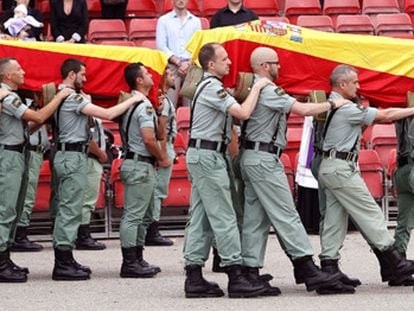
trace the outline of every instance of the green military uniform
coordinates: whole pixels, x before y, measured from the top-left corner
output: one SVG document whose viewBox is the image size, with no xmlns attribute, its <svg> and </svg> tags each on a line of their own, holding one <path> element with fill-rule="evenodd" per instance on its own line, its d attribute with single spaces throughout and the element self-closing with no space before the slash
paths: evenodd
<svg viewBox="0 0 414 311">
<path fill-rule="evenodd" d="M 173 165 L 169 166 L 171 167 L 165 168 L 159 168 L 157 171 L 157 182 L 155 190 L 153 211 L 152 213 L 153 221 L 159 221 L 160 219 L 161 205 L 162 201 L 167 197 L 168 193 L 168 187 L 171 176 Z M 164 103 L 164 108 L 160 115 L 168 118 L 166 130 L 167 136 L 167 150 L 168 158 L 172 165 L 176 155 L 174 149 L 174 142 L 177 131 L 175 115 L 175 108 L 173 104 L 169 98 L 165 96 Z"/>
<path fill-rule="evenodd" d="M 397 163 L 398 167 L 393 176 L 397 192 L 398 206 L 398 212 L 397 225 L 394 237 L 395 241 L 394 245 L 401 254 L 406 254 L 407 248 L 411 235 L 411 231 L 414 227 L 414 210 L 413 206 L 414 198 L 414 166 L 413 162 L 414 152 L 414 126 L 413 117 L 398 120 L 395 124 L 398 141 L 397 156 Z"/>
<path fill-rule="evenodd" d="M 82 216 L 81 225 L 89 225 L 91 220 L 91 214 L 94 212 L 96 203 L 99 195 L 99 192 L 103 170 L 102 164 L 97 160 L 96 156 L 89 154 L 87 161 L 87 173 L 86 186 L 82 210 Z M 96 141 L 101 150 L 106 151 L 105 136 L 101 120 L 97 118 L 93 118 L 94 126 L 91 130 L 92 139 Z"/>
<path fill-rule="evenodd" d="M 325 189 L 326 199 L 326 210 L 321 241 L 321 249 L 320 260 L 335 260 L 340 258 L 339 250 L 342 246 L 347 230 L 349 214 L 367 241 L 379 251 L 383 251 L 391 247 L 394 241 L 388 232 L 385 221 L 380 209 L 371 195 L 360 174 L 357 164 L 357 158 L 360 146 L 360 139 L 363 125 L 370 125 L 375 118 L 377 112 L 376 108 L 369 108 L 351 102 L 338 109 L 333 117 L 326 134 L 323 145 L 324 155 L 319 171 L 319 181 Z M 342 98 L 340 94 L 333 92 L 329 98 L 336 99 Z"/>
<path fill-rule="evenodd" d="M 156 114 L 150 101 L 146 98 L 143 103 L 139 104 L 137 107 L 133 106 L 125 113 L 122 125 L 122 130 L 127 138 L 126 157 L 121 166 L 120 171 L 121 180 L 124 184 L 124 208 L 120 226 L 120 233 L 121 247 L 128 248 L 144 245 L 146 232 L 148 226 L 152 220 L 152 210 L 156 180 L 156 171 L 154 167 L 155 159 L 146 148 L 141 133 L 141 128 L 153 128 L 155 133 L 157 132 L 156 128 L 157 120 Z M 129 130 L 127 132 L 127 126 L 130 118 Z"/>
<path fill-rule="evenodd" d="M 23 211 L 21 216 L 17 225 L 19 227 L 28 227 L 30 223 L 30 218 L 35 201 L 40 170 L 43 162 L 43 151 L 47 148 L 48 144 L 48 135 L 46 127 L 42 126 L 35 132 L 30 135 L 30 143 L 29 147 L 30 151 L 30 158 L 28 166 L 29 173 L 27 189 L 24 204 Z"/>
<path fill-rule="evenodd" d="M 287 115 L 290 111 L 295 100 L 275 84 L 270 84 L 262 89 L 255 109 L 244 128 L 242 145 L 244 149 L 241 161 L 241 168 L 243 179 L 245 183 L 245 201 L 242 234 L 242 253 L 244 264 L 250 267 L 262 267 L 269 230 L 271 225 L 275 228 L 282 247 L 293 260 L 307 256 L 312 256 L 313 251 L 306 233 L 294 204 L 283 165 L 278 158 L 287 144 L 285 133 L 287 125 Z M 254 83 L 260 78 L 255 75 Z"/>
<path fill-rule="evenodd" d="M 13 240 L 15 226 L 22 210 L 16 210 L 23 207 L 23 204 L 18 204 L 18 195 L 25 195 L 20 190 L 25 169 L 25 162 L 24 147 L 25 141 L 28 137 L 22 117 L 28 108 L 21 100 L 19 96 L 14 92 L 4 98 L 2 102 L 2 110 L 0 114 L 0 209 L 0 252 L 5 252 Z M 11 90 L 8 85 L 1 83 L 1 88 Z"/>
<path fill-rule="evenodd" d="M 187 166 L 192 184 L 191 204 L 185 232 L 184 253 L 186 266 L 193 265 L 203 266 L 208 257 L 213 237 L 214 235 L 222 266 L 238 265 L 242 263 L 240 239 L 236 218 L 231 199 L 229 178 L 226 168 L 226 162 L 224 156 L 225 144 L 229 139 L 231 124 L 227 119 L 227 110 L 237 101 L 226 92 L 221 81 L 205 72 L 204 81 L 200 83 L 196 91 L 197 100 L 193 102 L 193 113 L 190 144 L 186 157 Z"/>
<path fill-rule="evenodd" d="M 80 94 L 71 93 L 64 101 L 55 113 L 55 119 L 57 120 L 58 134 L 57 151 L 55 155 L 53 164 L 56 175 L 58 187 L 57 208 L 55 219 L 55 224 L 53 234 L 53 244 L 55 248 L 62 250 L 72 250 L 76 239 L 78 228 L 81 222 L 82 210 L 84 193 L 86 185 L 87 159 L 87 147 L 90 137 L 90 131 L 88 121 L 88 115 L 82 114 L 81 110 L 91 101 Z M 60 84 L 59 89 L 65 86 Z"/>
</svg>

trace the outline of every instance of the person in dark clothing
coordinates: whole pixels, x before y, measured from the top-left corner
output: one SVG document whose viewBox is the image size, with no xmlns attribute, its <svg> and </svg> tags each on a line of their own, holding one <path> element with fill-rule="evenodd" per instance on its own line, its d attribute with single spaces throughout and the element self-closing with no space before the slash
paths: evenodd
<svg viewBox="0 0 414 311">
<path fill-rule="evenodd" d="M 128 0 L 100 0 L 102 11 L 102 18 L 107 19 L 125 19 L 125 15 L 126 9 L 128 2 Z"/>
<path fill-rule="evenodd" d="M 259 19 L 256 13 L 249 9 L 243 6 L 242 0 L 229 0 L 227 6 L 221 9 L 214 14 L 210 22 L 210 29 L 214 28 L 227 26 L 240 24 L 254 20 Z"/>
<path fill-rule="evenodd" d="M 50 7 L 50 22 L 52 35 L 55 42 L 80 43 L 84 43 L 86 34 L 88 29 L 88 10 L 86 0 L 51 0 Z"/>
<path fill-rule="evenodd" d="M 2 3 L 2 11 L 4 12 L 14 7 L 15 6 L 17 1 L 13 0 L 3 0 Z M 29 6 L 32 8 L 35 8 L 35 0 L 30 0 L 29 2 Z"/>
<path fill-rule="evenodd" d="M 44 19 L 43 14 L 38 10 L 30 6 L 29 5 L 29 0 L 18 0 L 16 1 L 10 1 L 13 2 L 13 6 L 3 12 L 3 13 L 0 17 L 0 29 L 3 33 L 11 35 L 4 25 L 5 22 L 14 16 L 14 11 L 15 5 L 24 4 L 27 8 L 27 16 L 31 16 L 39 22 L 43 23 Z M 29 38 L 34 38 L 38 41 L 42 40 L 41 35 L 43 31 L 43 27 L 31 27 L 25 30 Z"/>
</svg>

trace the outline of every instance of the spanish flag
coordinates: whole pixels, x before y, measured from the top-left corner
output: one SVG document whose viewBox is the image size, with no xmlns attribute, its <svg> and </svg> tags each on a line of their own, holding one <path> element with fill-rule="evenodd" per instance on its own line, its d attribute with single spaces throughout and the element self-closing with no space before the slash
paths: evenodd
<svg viewBox="0 0 414 311">
<path fill-rule="evenodd" d="M 86 73 L 87 81 L 84 87 L 84 91 L 89 94 L 107 97 L 118 97 L 121 90 L 130 91 L 124 79 L 124 69 L 129 63 L 142 62 L 152 75 L 155 85 L 150 95 L 151 99 L 156 99 L 156 90 L 162 76 L 162 74 L 167 64 L 167 58 L 165 54 L 159 51 L 145 48 L 133 47 L 100 45 L 86 44 L 75 44 L 48 42 L 28 42 L 9 40 L 0 40 L 0 57 L 15 57 L 25 72 L 25 82 L 22 88 L 36 91 L 40 91 L 43 84 L 51 82 L 59 83 L 61 80 L 60 71 L 60 67 L 64 60 L 68 58 L 77 58 L 86 64 Z"/>
<path fill-rule="evenodd" d="M 195 61 L 202 45 L 209 42 L 217 42 L 222 44 L 227 51 L 232 62 L 230 75 L 225 78 L 225 86 L 235 86 L 238 71 L 251 71 L 249 61 L 251 52 L 258 46 L 265 46 L 275 49 L 278 53 L 281 65 L 280 76 L 277 83 L 285 89 L 288 93 L 306 95 L 312 90 L 321 90 L 330 91 L 329 76 L 334 67 L 340 64 L 348 64 L 354 66 L 359 72 L 360 88 L 359 93 L 370 100 L 370 105 L 385 107 L 406 106 L 406 94 L 408 90 L 414 91 L 414 40 L 374 36 L 345 34 L 322 32 L 280 22 L 262 21 L 257 20 L 249 23 L 210 30 L 198 31 L 193 37 L 187 47 L 192 53 Z"/>
</svg>

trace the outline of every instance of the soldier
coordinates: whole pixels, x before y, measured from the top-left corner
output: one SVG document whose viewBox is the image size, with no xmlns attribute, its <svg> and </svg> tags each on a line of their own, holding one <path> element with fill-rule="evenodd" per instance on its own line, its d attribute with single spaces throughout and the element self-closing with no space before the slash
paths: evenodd
<svg viewBox="0 0 414 311">
<path fill-rule="evenodd" d="M 30 135 L 30 139 L 28 147 L 30 151 L 30 157 L 27 169 L 29 170 L 28 175 L 28 179 L 25 199 L 22 214 L 17 224 L 15 239 L 11 247 L 11 251 L 22 252 L 33 252 L 40 251 L 44 248 L 41 244 L 35 243 L 28 239 L 27 234 L 27 229 L 30 223 L 30 218 L 35 201 L 40 169 L 44 159 L 44 152 L 49 145 L 47 129 L 45 125 L 43 125 Z M 38 109 L 36 102 L 32 102 L 32 106 L 35 106 L 34 109 Z"/>
<path fill-rule="evenodd" d="M 153 85 L 152 77 L 143 64 L 138 62 L 127 66 L 124 71 L 124 77 L 134 96 L 141 96 L 143 101 L 127 111 L 122 120 L 121 132 L 123 139 L 125 153 L 125 158 L 120 169 L 121 180 L 124 184 L 124 208 L 120 226 L 120 237 L 123 259 L 120 276 L 124 278 L 141 278 L 152 277 L 162 270 L 158 267 L 147 263 L 143 258 L 143 249 L 147 227 L 151 223 L 156 179 L 156 171 L 154 166 L 158 160 L 159 168 L 168 168 L 172 164 L 161 149 L 157 140 L 157 117 L 153 107 L 147 96 Z"/>
<path fill-rule="evenodd" d="M 319 181 L 324 188 L 326 197 L 326 209 L 321 240 L 321 262 L 329 261 L 332 273 L 338 273 L 339 250 L 342 246 L 346 234 L 349 215 L 370 245 L 374 248 L 383 272 L 386 267 L 389 272 L 389 280 L 393 279 L 399 282 L 411 277 L 414 272 L 414 262 L 408 261 L 403 257 L 393 245 L 394 241 L 389 233 L 382 213 L 375 201 L 370 194 L 357 168 L 357 164 L 362 126 L 368 126 L 374 121 L 393 121 L 414 115 L 414 108 L 392 108 L 380 110 L 375 108 L 367 107 L 352 102 L 359 87 L 358 74 L 356 69 L 347 65 L 339 65 L 333 71 L 330 78 L 332 92 L 330 96 L 330 100 L 343 99 L 348 100 L 347 104 L 337 109 L 332 109 L 328 114 L 324 130 L 323 157 L 319 171 Z"/>
<path fill-rule="evenodd" d="M 91 271 L 88 267 L 80 265 L 73 257 L 72 253 L 78 230 L 82 220 L 82 209 L 87 176 L 87 155 L 90 136 L 90 130 L 88 120 L 90 116 L 106 119 L 112 119 L 120 115 L 137 102 L 143 99 L 142 94 L 137 94 L 117 105 L 106 109 L 93 104 L 90 97 L 81 91 L 86 79 L 86 65 L 77 59 L 70 58 L 65 60 L 61 66 L 61 74 L 63 81 L 57 88 L 69 87 L 75 90 L 62 104 L 60 108 L 55 114 L 56 134 L 56 140 L 57 151 L 54 158 L 54 169 L 58 186 L 57 206 L 53 236 L 53 243 L 55 254 L 55 263 L 52 278 L 56 280 L 84 280 L 89 279 Z"/>
<path fill-rule="evenodd" d="M 171 68 L 167 67 L 164 72 L 160 88 L 162 94 L 164 95 L 163 100 L 163 109 L 158 119 L 160 136 L 160 146 L 163 153 L 167 155 L 170 162 L 173 163 L 176 156 L 174 149 L 174 142 L 177 132 L 175 113 L 175 109 L 174 105 L 168 96 L 167 92 L 170 88 L 174 88 L 175 82 L 175 77 Z M 173 241 L 161 235 L 158 227 L 160 216 L 162 200 L 166 198 L 168 194 L 168 188 L 172 170 L 172 165 L 166 168 L 159 168 L 157 171 L 157 183 L 155 188 L 154 201 L 152 216 L 152 222 L 148 227 L 145 241 L 145 245 L 169 246 L 173 245 Z"/>
<path fill-rule="evenodd" d="M 44 123 L 54 111 L 65 97 L 69 95 L 72 91 L 66 88 L 59 92 L 49 104 L 38 111 L 31 110 L 24 104 L 16 93 L 20 85 L 24 83 L 24 71 L 16 59 L 9 57 L 0 59 L 0 74 L 1 88 L 10 92 L 5 98 L 3 90 L 0 96 L 3 97 L 0 121 L 0 212 L 0 282 L 27 282 L 28 269 L 17 266 L 10 259 L 9 247 L 14 239 L 14 229 L 18 219 L 16 217 L 21 214 L 21 211 L 15 208 L 24 206 L 17 203 L 25 167 L 25 156 L 24 152 L 25 146 L 28 136 L 26 121 L 32 121 L 38 124 Z"/>
<path fill-rule="evenodd" d="M 105 136 L 101 120 L 98 118 L 90 118 L 90 128 L 92 139 L 89 144 L 87 176 L 87 181 L 82 210 L 82 220 L 78 230 L 77 239 L 75 244 L 77 250 L 102 250 L 106 248 L 106 245 L 93 239 L 91 235 L 90 228 L 91 216 L 95 209 L 95 206 L 98 199 L 102 176 L 103 170 L 103 164 L 106 163 L 108 158 L 106 152 Z"/>
<path fill-rule="evenodd" d="M 265 251 L 270 225 L 272 225 L 283 248 L 293 264 L 297 283 L 305 283 L 308 291 L 317 290 L 319 294 L 332 293 L 354 293 L 353 287 L 348 287 L 339 282 L 335 276 L 321 272 L 312 260 L 313 251 L 308 237 L 295 207 L 284 170 L 279 158 L 286 145 L 287 114 L 291 112 L 302 115 L 311 115 L 321 113 L 332 107 L 340 107 L 345 101 L 341 100 L 319 104 L 305 104 L 286 94 L 283 89 L 272 83 L 264 88 L 260 93 L 257 106 L 248 120 L 243 122 L 241 135 L 243 152 L 241 159 L 241 170 L 245 186 L 245 198 L 244 215 L 242 229 L 242 253 L 246 274 L 250 280 L 264 283 L 259 277 L 259 268 L 263 267 Z M 277 79 L 280 66 L 277 53 L 270 48 L 260 47 L 254 50 L 250 57 L 251 66 L 255 74 L 254 85 L 262 78 Z M 266 294 L 280 294 L 279 289 L 268 286 L 269 290 Z"/>
<path fill-rule="evenodd" d="M 221 79 L 228 74 L 231 62 L 226 51 L 219 43 L 208 43 L 201 48 L 198 58 L 202 68 L 205 72 L 203 80 L 199 83 L 193 101 L 191 115 L 189 148 L 186 157 L 187 165 L 192 185 L 191 204 L 185 232 L 184 254 L 186 271 L 185 292 L 187 298 L 210 297 L 219 297 L 225 294 L 216 284 L 208 282 L 203 278 L 201 269 L 207 259 L 213 236 L 221 259 L 221 266 L 225 267 L 229 278 L 228 287 L 229 297 L 256 297 L 267 290 L 264 285 L 249 282 L 242 273 L 242 261 L 239 231 L 237 225 L 236 216 L 231 201 L 229 179 L 226 169 L 226 165 L 224 153 L 229 140 L 231 124 L 228 119 L 228 115 L 241 119 L 247 119 L 255 107 L 259 91 L 271 81 L 265 78 L 257 82 L 243 104 L 239 105 L 235 99 L 224 89 Z"/>
</svg>

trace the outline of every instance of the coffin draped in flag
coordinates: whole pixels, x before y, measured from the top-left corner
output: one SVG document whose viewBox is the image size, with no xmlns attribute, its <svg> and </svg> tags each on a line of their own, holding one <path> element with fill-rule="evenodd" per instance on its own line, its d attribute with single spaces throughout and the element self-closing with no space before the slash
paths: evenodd
<svg viewBox="0 0 414 311">
<path fill-rule="evenodd" d="M 308 95 L 311 90 L 321 90 L 330 91 L 329 76 L 334 67 L 339 64 L 350 64 L 359 70 L 360 89 L 359 93 L 370 100 L 371 105 L 384 107 L 397 106 L 406 106 L 406 94 L 408 90 L 414 90 L 414 40 L 362 35 L 357 35 L 321 32 L 279 22 L 261 21 L 254 21 L 249 23 L 210 30 L 198 31 L 193 37 L 187 47 L 192 53 L 195 61 L 202 45 L 209 42 L 217 42 L 222 44 L 227 51 L 232 62 L 230 75 L 225 78 L 224 83 L 229 87 L 235 85 L 238 71 L 251 71 L 249 61 L 251 52 L 258 46 L 265 46 L 275 49 L 278 53 L 281 65 L 280 76 L 276 82 L 289 93 L 294 94 Z"/>
<path fill-rule="evenodd" d="M 87 72 L 87 81 L 84 87 L 85 92 L 94 95 L 112 97 L 117 97 L 121 90 L 128 91 L 129 88 L 124 79 L 124 69 L 129 63 L 142 62 L 147 68 L 152 75 L 155 84 L 150 95 L 151 99 L 156 99 L 156 90 L 167 62 L 167 56 L 162 52 L 145 48 L 118 46 L 97 45 L 87 44 L 71 44 L 48 42 L 31 42 L 0 40 L 0 57 L 15 57 L 25 71 L 25 82 L 22 88 L 35 91 L 40 91 L 43 84 L 51 82 L 59 83 L 61 80 L 60 71 L 60 67 L 64 60 L 68 58 L 77 58 L 86 64 Z"/>
</svg>

